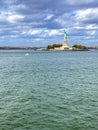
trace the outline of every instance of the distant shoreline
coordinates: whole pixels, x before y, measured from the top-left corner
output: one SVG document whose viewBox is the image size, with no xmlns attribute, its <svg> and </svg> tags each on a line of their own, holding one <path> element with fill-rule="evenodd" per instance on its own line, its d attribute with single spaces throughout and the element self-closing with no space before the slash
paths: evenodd
<svg viewBox="0 0 98 130">
<path fill-rule="evenodd" d="M 41 47 L 20 47 L 8 46 L 0 46 L 0 50 L 35 50 L 39 48 Z"/>
<path fill-rule="evenodd" d="M 23 47 L 9 46 L 0 46 L 0 50 L 47 50 L 47 47 L 29 47 L 27 46 Z M 94 50 L 98 50 L 98 46 L 88 46 L 87 49 L 92 50 L 93 49 Z"/>
</svg>

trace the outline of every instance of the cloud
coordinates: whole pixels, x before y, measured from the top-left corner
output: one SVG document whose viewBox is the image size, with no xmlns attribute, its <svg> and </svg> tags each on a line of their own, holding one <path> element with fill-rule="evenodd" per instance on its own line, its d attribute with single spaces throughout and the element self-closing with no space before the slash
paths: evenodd
<svg viewBox="0 0 98 130">
<path fill-rule="evenodd" d="M 50 31 L 49 31 L 48 35 L 51 36 L 58 35 L 62 34 L 57 30 L 52 30 Z"/>
<path fill-rule="evenodd" d="M 88 9 L 77 11 L 76 16 L 76 20 L 79 21 L 85 21 L 89 20 L 89 21 L 93 19 L 96 19 L 98 17 L 98 13 L 96 12 L 98 12 L 98 8 L 92 9 L 94 8 L 90 8 Z"/>
<path fill-rule="evenodd" d="M 53 18 L 51 17 L 55 16 L 53 14 L 49 14 L 44 20 L 49 20 Z"/>
<path fill-rule="evenodd" d="M 7 43 L 6 39 L 11 37 L 16 40 L 16 43 L 14 42 L 16 45 L 18 41 L 22 42 L 29 41 L 31 42 L 26 42 L 26 44 L 31 44 L 35 46 L 42 42 L 46 44 L 51 44 L 51 42 L 55 42 L 58 43 L 58 41 L 63 41 L 63 30 L 65 29 L 67 32 L 70 39 L 70 44 L 73 44 L 73 41 L 75 41 L 84 37 L 95 36 L 93 37 L 97 39 L 94 41 L 98 41 L 97 37 L 98 33 L 98 19 L 97 15 L 98 9 L 98 1 L 92 0 L 80 0 L 82 1 L 74 0 L 59 0 L 61 1 L 53 0 L 20 0 L 0 0 L 0 6 L 1 4 L 0 13 L 0 26 L 1 30 L 0 31 L 0 37 L 3 37 L 3 40 L 5 40 L 4 44 Z M 47 43 L 43 41 L 46 39 Z M 84 40 L 86 39 L 85 37 Z M 12 40 L 11 38 L 10 41 Z"/>
<path fill-rule="evenodd" d="M 95 35 L 96 31 L 88 31 L 87 33 L 92 36 Z"/>
<path fill-rule="evenodd" d="M 22 32 L 23 35 L 36 35 L 41 33 L 41 30 L 30 30 L 32 29 Z"/>
<path fill-rule="evenodd" d="M 15 23 L 24 19 L 24 16 L 23 15 L 15 14 L 13 16 L 13 14 L 9 16 L 8 16 L 7 20 L 11 23 Z"/>
<path fill-rule="evenodd" d="M 71 0 L 67 0 L 67 2 L 71 5 L 80 5 L 85 4 L 89 4 L 94 2 L 94 0 L 80 0 L 82 1 L 74 0 L 75 1 Z"/>
</svg>

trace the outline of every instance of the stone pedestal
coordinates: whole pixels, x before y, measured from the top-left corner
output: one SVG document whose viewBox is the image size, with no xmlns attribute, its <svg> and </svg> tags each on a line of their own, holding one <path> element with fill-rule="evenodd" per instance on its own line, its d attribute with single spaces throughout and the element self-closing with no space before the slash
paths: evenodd
<svg viewBox="0 0 98 130">
<path fill-rule="evenodd" d="M 64 40 L 63 47 L 65 48 L 69 48 L 67 41 L 68 40 Z"/>
</svg>

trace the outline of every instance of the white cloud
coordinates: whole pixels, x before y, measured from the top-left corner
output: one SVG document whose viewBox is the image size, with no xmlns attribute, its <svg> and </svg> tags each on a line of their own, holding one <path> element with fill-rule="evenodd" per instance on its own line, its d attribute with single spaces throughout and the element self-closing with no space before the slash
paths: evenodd
<svg viewBox="0 0 98 130">
<path fill-rule="evenodd" d="M 36 41 L 40 41 L 45 40 L 41 38 L 37 38 L 37 39 L 34 40 Z"/>
<path fill-rule="evenodd" d="M 5 21 L 11 23 L 15 23 L 20 20 L 24 19 L 26 17 L 24 15 L 16 14 L 12 13 L 14 12 L 9 11 L 5 12 L 7 11 L 1 11 L 0 14 L 0 21 L 4 21 L 5 23 Z"/>
<path fill-rule="evenodd" d="M 29 29 L 28 34 L 33 35 L 39 34 L 41 32 L 38 30 L 30 30 Z"/>
<path fill-rule="evenodd" d="M 49 20 L 55 15 L 51 14 L 47 16 L 44 20 Z"/>
<path fill-rule="evenodd" d="M 88 24 L 90 25 L 80 26 L 75 26 L 74 29 L 76 29 L 83 30 L 83 29 L 87 30 L 91 30 L 98 29 L 98 25 L 94 24 Z"/>
<path fill-rule="evenodd" d="M 98 8 L 93 8 L 95 9 L 91 8 L 90 9 L 80 10 L 76 12 L 76 20 L 81 21 L 93 19 L 98 17 Z"/>
<path fill-rule="evenodd" d="M 48 35 L 51 36 L 56 35 L 60 35 L 61 33 L 57 30 L 53 30 L 49 31 Z"/>
<path fill-rule="evenodd" d="M 19 35 L 10 35 L 10 37 L 15 38 L 19 37 L 17 36 Z"/>
<path fill-rule="evenodd" d="M 95 35 L 96 31 L 92 31 L 91 34 L 91 35 Z"/>
<path fill-rule="evenodd" d="M 93 36 L 95 35 L 96 31 L 87 31 L 87 34 Z"/>
<path fill-rule="evenodd" d="M 16 2 L 18 0 L 11 1 L 13 0 L 5 0 L 4 3 L 7 4 L 11 4 Z"/>
<path fill-rule="evenodd" d="M 86 29 L 90 30 L 88 29 L 98 29 L 98 26 L 94 24 L 89 24 L 91 25 L 87 25 L 86 28 Z"/>
<path fill-rule="evenodd" d="M 43 31 L 39 30 L 25 30 L 27 31 L 23 31 L 22 34 L 25 35 L 36 35 L 41 33 Z"/>
<path fill-rule="evenodd" d="M 7 19 L 10 23 L 16 23 L 16 22 L 25 18 L 25 16 L 18 14 L 11 14 L 13 15 L 9 15 Z"/>
</svg>

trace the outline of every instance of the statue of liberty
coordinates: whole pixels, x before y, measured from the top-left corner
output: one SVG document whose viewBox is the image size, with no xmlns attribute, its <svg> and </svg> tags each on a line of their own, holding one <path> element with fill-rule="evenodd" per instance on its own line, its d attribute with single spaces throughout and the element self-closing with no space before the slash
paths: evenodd
<svg viewBox="0 0 98 130">
<path fill-rule="evenodd" d="M 68 40 L 67 39 L 67 34 L 64 29 L 64 41 Z"/>
<path fill-rule="evenodd" d="M 67 40 L 67 34 L 65 30 L 64 31 L 64 40 L 63 47 L 65 48 L 69 48 Z"/>
</svg>

